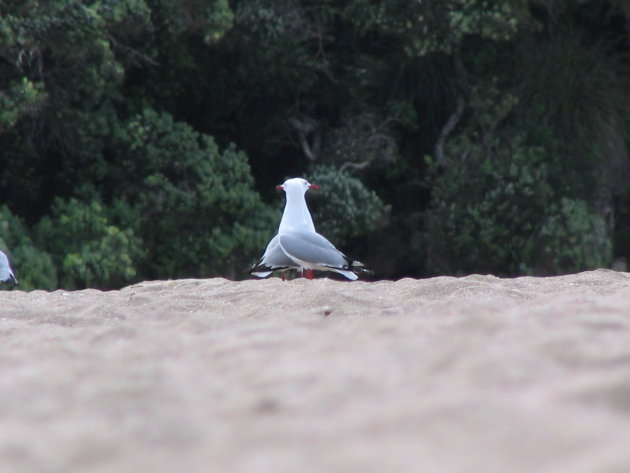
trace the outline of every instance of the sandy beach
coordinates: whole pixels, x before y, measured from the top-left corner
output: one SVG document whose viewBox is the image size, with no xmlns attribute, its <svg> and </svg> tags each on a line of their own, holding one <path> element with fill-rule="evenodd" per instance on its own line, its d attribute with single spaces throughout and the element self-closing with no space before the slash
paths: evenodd
<svg viewBox="0 0 630 473">
<path fill-rule="evenodd" d="M 282 281 L 277 278 L 236 282 L 221 279 L 144 282 L 118 291 L 0 292 L 0 471 L 27 473 L 223 472 L 482 473 L 625 473 L 630 471 L 630 273 L 600 270 L 561 277 L 504 279 L 480 275 L 374 282 L 345 282 L 326 279 Z"/>
</svg>

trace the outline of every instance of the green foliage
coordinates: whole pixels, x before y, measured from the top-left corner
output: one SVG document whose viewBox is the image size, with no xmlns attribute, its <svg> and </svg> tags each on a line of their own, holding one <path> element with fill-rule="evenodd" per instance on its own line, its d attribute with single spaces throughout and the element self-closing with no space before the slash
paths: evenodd
<svg viewBox="0 0 630 473">
<path fill-rule="evenodd" d="M 523 44 L 517 65 L 518 91 L 524 105 L 519 112 L 553 128 L 558 138 L 566 143 L 575 165 L 583 169 L 599 169 L 609 182 L 598 183 L 613 187 L 618 191 L 625 186 L 630 168 L 628 140 L 630 136 L 630 98 L 628 92 L 630 85 L 630 69 L 627 56 L 615 51 L 615 45 L 603 42 L 591 43 L 574 31 L 563 31 L 550 39 Z"/>
<path fill-rule="evenodd" d="M 148 0 L 147 2 L 152 8 L 155 15 L 161 17 L 157 21 L 163 25 L 172 36 L 178 36 L 191 31 L 201 35 L 206 43 L 210 44 L 219 40 L 232 26 L 234 15 L 227 0 L 191 0 L 184 2 L 173 0 Z"/>
<path fill-rule="evenodd" d="M 608 267 L 612 261 L 612 244 L 607 234 L 604 220 L 591 212 L 585 202 L 581 200 L 570 199 L 563 197 L 559 204 L 553 204 L 549 210 L 547 219 L 543 223 L 538 233 L 537 250 L 533 270 L 534 274 L 560 274 L 576 272 L 582 270 Z"/>
<path fill-rule="evenodd" d="M 60 286 L 67 289 L 91 287 L 107 288 L 118 287 L 133 280 L 136 275 L 135 263 L 142 253 L 137 239 L 131 229 L 121 229 L 112 224 L 103 205 L 96 201 L 84 203 L 73 198 L 67 200 L 55 199 L 51 214 L 40 221 L 36 229 L 37 240 L 51 255 L 58 269 Z"/>
<path fill-rule="evenodd" d="M 320 186 L 320 190 L 309 193 L 309 206 L 318 232 L 324 235 L 336 245 L 342 246 L 347 244 L 351 239 L 370 233 L 386 225 L 390 209 L 374 192 L 366 187 L 360 180 L 330 166 L 318 166 L 308 175 L 307 180 Z"/>
<path fill-rule="evenodd" d="M 439 2 L 425 1 L 409 2 L 402 0 L 359 0 L 349 2 L 344 11 L 344 16 L 354 23 L 361 34 L 375 31 L 386 35 L 400 38 L 407 53 L 412 56 L 425 54 L 438 51 L 451 52 L 454 45 L 459 44 L 465 35 L 477 35 L 495 40 L 507 40 L 515 35 L 522 23 L 529 24 L 529 16 L 526 3 L 513 0 L 506 0 L 490 2 L 483 0 L 447 0 Z"/>
<path fill-rule="evenodd" d="M 524 270 L 534 249 L 535 235 L 545 216 L 545 210 L 549 201 L 553 196 L 553 190 L 548 179 L 548 167 L 545 163 L 546 152 L 539 148 L 505 141 L 492 143 L 487 149 L 468 141 L 452 151 L 461 155 L 459 160 L 451 163 L 442 175 L 437 178 L 426 222 L 426 234 L 429 257 L 429 270 L 436 273 L 475 272 L 514 275 Z"/>
<path fill-rule="evenodd" d="M 277 222 L 277 214 L 260 200 L 255 188 L 266 192 L 286 176 L 309 175 L 323 187 L 309 196 L 322 231 L 339 246 L 351 242 L 361 250 L 381 239 L 369 252 L 388 278 L 434 272 L 556 273 L 605 264 L 610 259 L 609 241 L 615 233 L 615 257 L 627 254 L 630 183 L 628 34 L 630 18 L 625 1 L 515 0 L 421 0 L 413 2 L 397 0 L 212 0 L 5 0 L 0 3 L 0 204 L 6 204 L 4 238 L 24 287 L 56 288 L 57 278 L 65 287 L 115 287 L 137 279 L 221 275 L 238 277 L 264 247 Z"/>
<path fill-rule="evenodd" d="M 6 120 L 15 126 L 0 138 L 11 156 L 4 156 L 2 172 L 9 182 L 31 173 L 38 177 L 29 177 L 31 187 L 37 179 L 44 189 L 23 193 L 21 201 L 15 204 L 34 212 L 27 216 L 32 221 L 41 216 L 42 201 L 50 202 L 54 194 L 71 194 L 74 183 L 101 179 L 107 165 L 102 154 L 103 146 L 117 121 L 116 104 L 121 100 L 120 89 L 124 75 L 124 67 L 118 56 L 126 57 L 130 50 L 121 47 L 121 41 L 125 41 L 146 30 L 149 10 L 136 0 L 113 2 L 79 2 L 72 0 L 47 1 L 27 0 L 7 9 L 10 13 L 2 16 L 0 55 L 7 61 L 0 73 L 0 89 L 7 84 L 18 84 L 19 101 Z M 125 25 L 132 23 L 135 27 L 115 37 Z M 4 94 L 10 96 L 16 85 Z M 11 134 L 18 134 L 20 139 L 12 139 Z"/>
<path fill-rule="evenodd" d="M 0 248 L 9 255 L 14 272 L 19 282 L 19 290 L 46 289 L 50 290 L 57 287 L 57 279 L 56 268 L 50 255 L 35 246 L 24 223 L 17 217 L 13 215 L 6 206 L 0 206 Z"/>
<path fill-rule="evenodd" d="M 159 277 L 166 274 L 173 277 L 218 275 L 222 273 L 237 278 L 266 243 L 273 230 L 275 216 L 252 189 L 253 183 L 245 155 L 230 144 L 222 153 L 211 137 L 197 133 L 186 124 L 174 122 L 170 115 L 147 110 L 143 114 L 130 118 L 114 146 L 119 154 L 119 166 L 110 187 L 115 197 L 127 203 L 130 211 L 126 224 L 131 226 L 142 240 L 147 254 L 141 269 L 145 277 Z"/>
<path fill-rule="evenodd" d="M 15 125 L 20 118 L 38 108 L 46 97 L 41 83 L 31 81 L 22 76 L 21 80 L 15 81 L 9 85 L 6 91 L 0 91 L 0 131 L 9 129 Z"/>
<path fill-rule="evenodd" d="M 487 103 L 477 98 L 476 120 L 450 144 L 448 166 L 436 179 L 426 221 L 430 271 L 437 273 L 480 272 L 511 276 L 521 274 L 551 274 L 589 269 L 609 264 L 611 260 L 611 244 L 602 219 L 593 214 L 583 200 L 567 197 L 577 192 L 571 185 L 571 165 L 553 139 L 541 140 L 544 135 L 535 136 L 537 144 L 531 144 L 532 137 L 500 124 L 517 103 L 512 96 L 504 96 L 501 101 L 490 93 L 486 97 Z"/>
<path fill-rule="evenodd" d="M 323 158 L 340 166 L 353 166 L 361 168 L 377 162 L 381 164 L 390 164 L 397 160 L 398 154 L 397 143 L 395 137 L 394 124 L 397 120 L 393 114 L 388 119 L 372 113 L 363 114 L 353 114 L 340 126 L 330 133 L 329 141 L 323 154 Z M 397 109 L 392 112 L 399 113 L 410 121 L 414 119 L 411 111 L 403 109 L 404 104 L 397 104 Z"/>
</svg>

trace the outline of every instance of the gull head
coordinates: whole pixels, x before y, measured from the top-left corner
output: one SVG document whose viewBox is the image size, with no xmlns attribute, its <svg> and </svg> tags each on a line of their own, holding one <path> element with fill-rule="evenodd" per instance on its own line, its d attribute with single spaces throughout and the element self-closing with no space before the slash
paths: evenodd
<svg viewBox="0 0 630 473">
<path fill-rule="evenodd" d="M 312 184 L 306 180 L 302 178 L 292 178 L 287 180 L 282 184 L 277 186 L 276 189 L 277 191 L 284 190 L 287 195 L 304 195 L 307 190 L 311 189 L 316 190 L 320 188 L 316 184 Z"/>
</svg>

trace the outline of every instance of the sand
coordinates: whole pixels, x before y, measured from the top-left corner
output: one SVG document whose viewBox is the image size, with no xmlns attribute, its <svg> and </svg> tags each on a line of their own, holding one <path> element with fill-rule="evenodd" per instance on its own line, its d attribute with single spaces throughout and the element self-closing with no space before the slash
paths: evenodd
<svg viewBox="0 0 630 473">
<path fill-rule="evenodd" d="M 630 471 L 630 274 L 601 270 L 560 277 L 503 279 L 479 275 L 385 282 L 344 282 L 325 279 L 282 281 L 275 279 L 235 282 L 221 279 L 144 282 L 118 291 L 0 292 L 0 471 L 25 473 L 160 472 L 296 472 L 601 473 Z"/>
</svg>

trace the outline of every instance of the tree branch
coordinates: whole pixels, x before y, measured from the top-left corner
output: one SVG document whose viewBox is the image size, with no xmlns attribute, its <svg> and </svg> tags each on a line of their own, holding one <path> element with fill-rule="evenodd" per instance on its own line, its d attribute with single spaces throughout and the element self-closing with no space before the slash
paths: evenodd
<svg viewBox="0 0 630 473">
<path fill-rule="evenodd" d="M 309 118 L 302 120 L 295 118 L 290 118 L 290 123 L 298 133 L 299 141 L 302 149 L 306 157 L 312 162 L 317 160 L 321 144 L 321 137 L 317 129 L 317 125 L 316 121 Z M 309 141 L 309 135 L 313 134 L 313 145 Z"/>
<path fill-rule="evenodd" d="M 455 110 L 451 115 L 441 130 L 437 141 L 434 147 L 434 155 L 438 166 L 443 166 L 447 165 L 444 153 L 444 148 L 446 140 L 460 121 L 465 110 L 466 102 L 463 95 L 467 85 L 467 73 L 461 57 L 461 52 L 458 44 L 454 49 L 454 62 L 458 85 L 460 90 L 460 95 L 457 97 Z"/>
<path fill-rule="evenodd" d="M 369 166 L 371 162 L 367 160 L 359 163 L 350 162 L 346 162 L 339 168 L 339 172 L 344 172 L 346 169 L 351 168 L 357 170 L 362 170 Z"/>
<path fill-rule="evenodd" d="M 457 97 L 456 109 L 449 118 L 446 123 L 442 128 L 439 136 L 434 148 L 434 155 L 438 166 L 444 166 L 446 163 L 446 159 L 444 155 L 444 146 L 447 138 L 459 122 L 463 114 L 465 107 L 465 102 L 462 96 Z"/>
<path fill-rule="evenodd" d="M 155 66 L 159 65 L 159 63 L 149 56 L 129 46 L 125 45 L 121 43 L 111 34 L 106 34 L 107 38 L 112 46 L 116 49 L 120 50 L 128 55 L 131 59 L 141 63 L 142 62 Z"/>
</svg>

